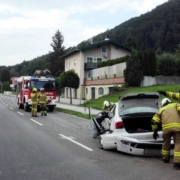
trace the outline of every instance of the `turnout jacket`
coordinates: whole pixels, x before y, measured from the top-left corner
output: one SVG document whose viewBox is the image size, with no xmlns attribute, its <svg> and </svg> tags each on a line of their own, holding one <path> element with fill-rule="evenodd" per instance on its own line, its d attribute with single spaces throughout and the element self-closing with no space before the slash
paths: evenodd
<svg viewBox="0 0 180 180">
<path fill-rule="evenodd" d="M 177 100 L 180 100 L 180 93 L 176 93 L 167 91 L 166 94 L 167 97 Z"/>
<path fill-rule="evenodd" d="M 157 131 L 158 129 L 158 124 L 162 123 L 162 130 L 164 134 L 167 134 L 171 132 L 176 132 L 180 131 L 180 118 L 178 113 L 180 112 L 180 104 L 174 103 L 169 103 L 169 104 L 159 109 L 157 113 L 153 116 L 152 121 L 152 129 L 153 131 Z"/>
<path fill-rule="evenodd" d="M 31 99 L 33 105 L 38 103 L 38 98 L 37 93 L 33 93 L 33 91 L 30 95 Z"/>
<path fill-rule="evenodd" d="M 38 95 L 38 99 L 40 104 L 45 104 L 47 101 L 47 97 L 45 93 L 40 92 Z"/>
</svg>

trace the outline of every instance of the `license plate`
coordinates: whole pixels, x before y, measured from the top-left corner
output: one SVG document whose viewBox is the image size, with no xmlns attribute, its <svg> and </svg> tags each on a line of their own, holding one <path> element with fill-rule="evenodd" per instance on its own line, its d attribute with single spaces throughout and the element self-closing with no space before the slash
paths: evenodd
<svg viewBox="0 0 180 180">
<path fill-rule="evenodd" d="M 156 155 L 157 157 L 157 155 L 161 156 L 161 150 L 159 149 L 145 149 L 144 152 L 145 155 Z"/>
</svg>

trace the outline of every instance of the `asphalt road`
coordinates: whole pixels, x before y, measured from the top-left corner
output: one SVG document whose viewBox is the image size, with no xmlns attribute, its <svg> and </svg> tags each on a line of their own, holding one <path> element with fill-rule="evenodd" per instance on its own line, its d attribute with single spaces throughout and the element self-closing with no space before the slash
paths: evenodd
<svg viewBox="0 0 180 180">
<path fill-rule="evenodd" d="M 99 180 L 152 180 L 178 180 L 180 177 L 180 171 L 174 170 L 172 162 L 168 164 L 165 164 L 161 162 L 160 158 L 148 158 L 132 156 L 115 151 L 104 151 L 98 148 L 98 139 L 93 139 L 92 136 L 89 121 L 84 119 L 62 113 L 56 111 L 49 113 L 47 117 L 42 117 L 32 118 L 30 112 L 18 109 L 15 98 L 0 95 L 0 180 Z"/>
</svg>

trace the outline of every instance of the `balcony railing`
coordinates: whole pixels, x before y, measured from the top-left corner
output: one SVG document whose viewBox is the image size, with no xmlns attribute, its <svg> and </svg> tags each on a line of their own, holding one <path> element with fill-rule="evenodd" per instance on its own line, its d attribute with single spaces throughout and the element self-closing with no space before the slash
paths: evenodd
<svg viewBox="0 0 180 180">
<path fill-rule="evenodd" d="M 97 63 L 85 63 L 85 67 L 84 65 L 85 69 L 86 70 L 96 69 L 97 67 Z"/>
</svg>

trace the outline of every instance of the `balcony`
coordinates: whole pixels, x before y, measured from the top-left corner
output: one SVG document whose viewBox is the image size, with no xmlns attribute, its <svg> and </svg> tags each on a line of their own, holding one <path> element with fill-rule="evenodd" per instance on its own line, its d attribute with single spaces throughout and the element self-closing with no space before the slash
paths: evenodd
<svg viewBox="0 0 180 180">
<path fill-rule="evenodd" d="M 90 70 L 98 68 L 97 67 L 97 63 L 85 63 L 85 67 L 84 65 L 85 70 Z"/>
</svg>

